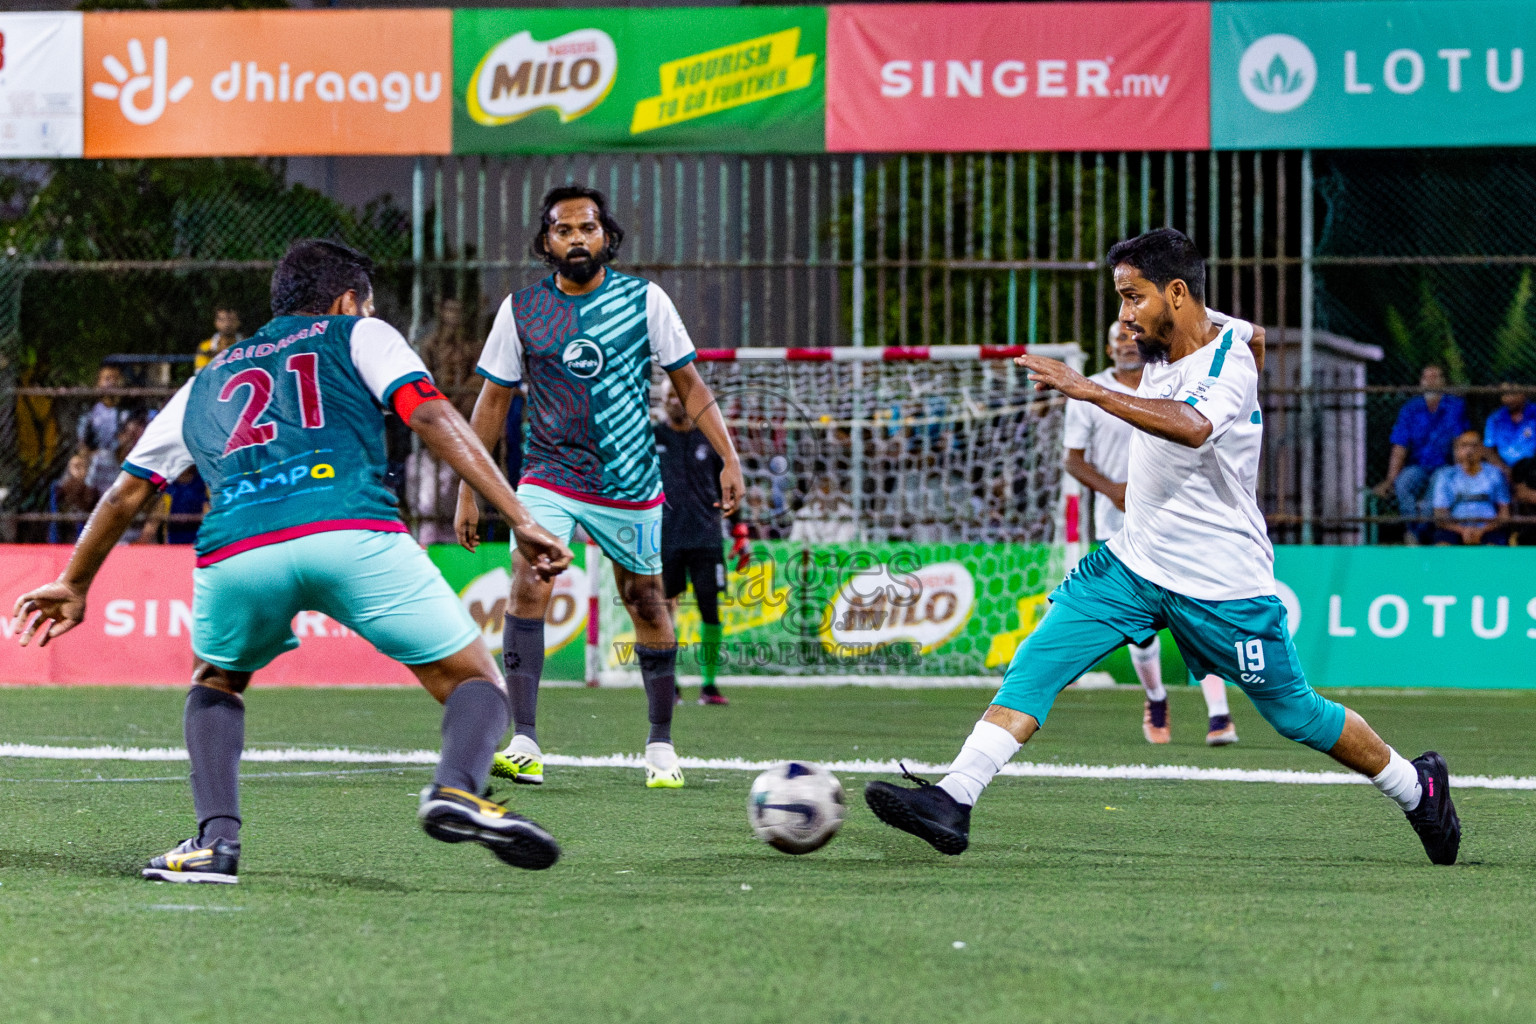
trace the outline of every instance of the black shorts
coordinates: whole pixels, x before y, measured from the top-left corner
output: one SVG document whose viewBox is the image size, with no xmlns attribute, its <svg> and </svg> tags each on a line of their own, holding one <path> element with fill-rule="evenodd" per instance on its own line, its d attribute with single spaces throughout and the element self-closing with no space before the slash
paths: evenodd
<svg viewBox="0 0 1536 1024">
<path fill-rule="evenodd" d="M 696 597 L 701 601 L 715 598 L 725 590 L 726 576 L 723 548 L 719 545 L 711 547 L 686 549 L 664 552 L 662 556 L 662 575 L 665 595 L 668 600 L 679 596 L 687 589 L 688 581 L 692 581 Z"/>
</svg>

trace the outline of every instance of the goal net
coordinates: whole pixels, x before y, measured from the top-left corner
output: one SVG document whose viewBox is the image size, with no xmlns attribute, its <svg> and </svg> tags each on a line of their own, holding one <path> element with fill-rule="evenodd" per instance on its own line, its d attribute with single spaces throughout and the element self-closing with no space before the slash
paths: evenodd
<svg viewBox="0 0 1536 1024">
<path fill-rule="evenodd" d="M 1065 401 L 1054 393 L 1037 393 L 1012 359 L 1023 347 L 954 346 L 934 349 L 753 349 L 702 351 L 698 361 L 740 452 L 747 491 L 737 521 L 746 524 L 753 556 L 743 571 L 731 565 L 721 612 L 724 638 L 719 652 L 701 648 L 699 610 L 687 594 L 679 607 L 680 674 L 697 674 L 700 657 L 716 657 L 720 675 L 976 677 L 1004 662 L 1044 609 L 1044 595 L 1064 572 L 1075 502 L 1064 491 L 1061 443 Z M 629 619 L 607 578 L 594 580 L 602 596 L 596 667 L 606 683 L 634 674 Z M 1030 347 L 1029 351 L 1082 365 L 1082 351 L 1073 344 Z"/>
</svg>

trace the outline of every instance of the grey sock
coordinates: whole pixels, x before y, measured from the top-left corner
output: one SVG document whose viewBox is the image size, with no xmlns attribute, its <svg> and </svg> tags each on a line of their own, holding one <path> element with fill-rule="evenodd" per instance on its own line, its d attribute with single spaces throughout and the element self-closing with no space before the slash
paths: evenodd
<svg viewBox="0 0 1536 1024">
<path fill-rule="evenodd" d="M 647 696 L 650 731 L 648 742 L 671 742 L 670 730 L 676 697 L 676 668 L 677 648 L 658 650 L 636 644 L 635 649 L 637 653 L 643 681 Z"/>
<path fill-rule="evenodd" d="M 239 806 L 238 777 L 244 737 L 244 706 L 241 697 L 208 686 L 194 685 L 188 693 L 184 711 L 184 736 L 191 764 L 190 781 L 200 837 L 236 839 L 241 822 Z"/>
<path fill-rule="evenodd" d="M 538 692 L 545 655 L 543 620 L 516 617 L 509 614 L 504 617 L 504 640 L 503 659 L 515 733 L 527 737 L 537 743 L 537 736 L 535 727 Z"/>
<path fill-rule="evenodd" d="M 510 713 L 506 696 L 493 682 L 478 678 L 462 681 L 445 702 L 442 723 L 442 750 L 434 781 L 439 785 L 455 788 L 478 795 L 483 789 L 496 748 L 509 723 Z"/>
</svg>

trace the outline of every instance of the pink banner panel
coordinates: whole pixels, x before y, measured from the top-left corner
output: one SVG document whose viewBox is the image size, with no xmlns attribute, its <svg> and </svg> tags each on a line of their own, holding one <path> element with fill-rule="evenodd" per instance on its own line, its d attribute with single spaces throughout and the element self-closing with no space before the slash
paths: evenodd
<svg viewBox="0 0 1536 1024">
<path fill-rule="evenodd" d="M 0 591 L 6 615 L 0 630 L 0 683 L 103 684 L 188 684 L 194 660 L 191 651 L 193 549 L 189 546 L 119 546 L 109 557 L 91 590 L 85 623 L 42 648 L 18 646 L 7 614 L 17 596 L 57 577 L 70 556 L 70 547 L 43 545 L 0 545 Z M 375 651 L 369 643 L 337 622 L 319 613 L 301 613 L 293 623 L 301 647 L 280 657 L 256 675 L 255 685 L 413 684 L 411 672 Z"/>
<path fill-rule="evenodd" d="M 827 148 L 832 151 L 1195 150 L 1209 148 L 1209 3 L 1134 3 L 848 5 L 829 8 L 827 75 Z"/>
</svg>

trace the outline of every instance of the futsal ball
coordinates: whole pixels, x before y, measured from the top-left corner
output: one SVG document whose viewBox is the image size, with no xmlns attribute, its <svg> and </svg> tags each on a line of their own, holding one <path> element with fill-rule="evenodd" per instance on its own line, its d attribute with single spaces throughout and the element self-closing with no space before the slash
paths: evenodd
<svg viewBox="0 0 1536 1024">
<path fill-rule="evenodd" d="M 844 788 L 833 774 L 819 765 L 801 761 L 786 761 L 773 766 L 759 775 L 753 783 L 748 802 L 748 821 L 759 839 L 778 850 L 790 854 L 804 854 L 819 849 L 832 839 L 842 824 L 846 811 Z"/>
</svg>

